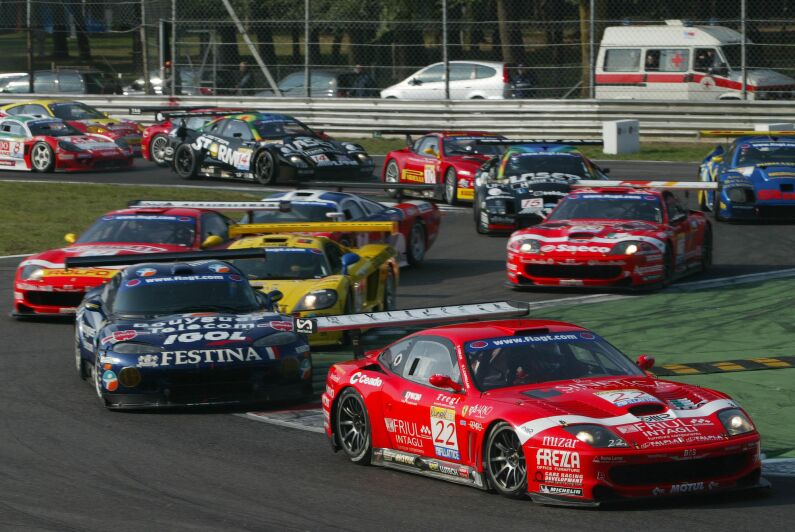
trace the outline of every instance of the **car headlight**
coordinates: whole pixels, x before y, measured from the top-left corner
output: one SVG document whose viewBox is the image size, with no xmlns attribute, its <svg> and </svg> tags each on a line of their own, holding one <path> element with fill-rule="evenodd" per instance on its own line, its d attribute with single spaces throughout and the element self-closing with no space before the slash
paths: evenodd
<svg viewBox="0 0 795 532">
<path fill-rule="evenodd" d="M 139 369 L 131 366 L 132 367 L 125 367 L 121 369 L 118 375 L 119 380 L 124 387 L 128 388 L 132 388 L 136 387 L 141 383 L 142 377 Z"/>
<path fill-rule="evenodd" d="M 517 238 L 515 239 L 511 239 L 508 244 L 508 249 L 513 252 L 530 253 L 536 253 L 540 252 L 541 243 L 538 240 L 530 238 Z"/>
<path fill-rule="evenodd" d="M 87 132 L 98 134 L 103 134 L 108 132 L 108 129 L 105 128 L 100 126 L 90 126 L 87 128 Z"/>
<path fill-rule="evenodd" d="M 289 158 L 290 163 L 294 165 L 299 168 L 306 168 L 309 166 L 305 160 L 299 156 L 294 155 Z"/>
<path fill-rule="evenodd" d="M 120 342 L 110 347 L 110 350 L 119 354 L 146 354 L 159 353 L 161 348 L 150 344 L 138 342 Z"/>
<path fill-rule="evenodd" d="M 643 252 L 651 252 L 656 251 L 656 248 L 652 245 L 646 242 L 640 241 L 623 241 L 625 242 L 620 242 L 613 247 L 610 252 L 611 255 L 632 255 Z"/>
<path fill-rule="evenodd" d="M 316 310 L 332 307 L 337 302 L 338 298 L 336 291 L 329 289 L 324 289 L 311 292 L 305 295 L 294 308 L 295 311 Z"/>
<path fill-rule="evenodd" d="M 718 413 L 718 417 L 728 434 L 732 436 L 740 435 L 755 430 L 754 426 L 745 414 L 740 409 L 727 409 Z"/>
<path fill-rule="evenodd" d="M 256 347 L 266 347 L 287 345 L 296 342 L 300 339 L 297 334 L 290 332 L 279 332 L 262 337 L 251 344 Z"/>
<path fill-rule="evenodd" d="M 22 280 L 39 280 L 43 277 L 44 270 L 41 266 L 35 265 L 28 265 L 23 267 L 20 276 Z"/>
<path fill-rule="evenodd" d="M 563 427 L 563 429 L 571 434 L 580 441 L 589 445 L 595 448 L 625 448 L 629 445 L 620 437 L 603 426 L 590 424 L 582 424 L 580 425 L 574 425 Z"/>
<path fill-rule="evenodd" d="M 729 200 L 733 203 L 750 203 L 754 201 L 748 197 L 753 195 L 746 188 L 738 187 L 734 187 L 732 188 L 728 188 L 726 192 Z"/>
<path fill-rule="evenodd" d="M 368 162 L 371 160 L 369 156 L 365 153 L 361 152 L 355 154 L 355 157 L 360 161 L 358 162 L 364 163 Z"/>
<path fill-rule="evenodd" d="M 62 140 L 58 142 L 58 147 L 63 150 L 73 152 L 85 151 L 82 148 L 72 143 L 67 141 Z"/>
<path fill-rule="evenodd" d="M 485 210 L 491 214 L 506 215 L 506 204 L 505 200 L 500 199 L 496 200 L 490 200 L 487 198 Z"/>
</svg>

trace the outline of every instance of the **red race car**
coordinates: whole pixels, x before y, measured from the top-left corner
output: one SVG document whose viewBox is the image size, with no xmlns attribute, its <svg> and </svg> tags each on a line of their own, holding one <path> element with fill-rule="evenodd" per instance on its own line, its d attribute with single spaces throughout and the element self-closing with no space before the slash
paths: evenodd
<svg viewBox="0 0 795 532">
<path fill-rule="evenodd" d="M 133 153 L 128 146 L 118 144 L 107 136 L 96 134 L 84 134 L 59 119 L 33 117 L 20 115 L 0 117 L 0 169 L 42 172 L 69 171 L 104 170 L 114 168 L 127 169 L 133 165 Z"/>
<path fill-rule="evenodd" d="M 381 133 L 407 133 L 407 147 L 387 154 L 381 179 L 386 183 L 421 183 L 439 185 L 437 190 L 430 195 L 454 205 L 463 201 L 472 202 L 474 197 L 474 182 L 477 171 L 485 162 L 500 154 L 504 148 L 498 145 L 484 145 L 477 143 L 484 138 L 504 139 L 499 135 L 479 131 L 465 132 L 410 132 L 402 131 L 385 131 Z M 408 135 L 412 133 L 424 135 L 412 143 Z"/>
<path fill-rule="evenodd" d="M 216 210 L 245 210 L 247 205 L 236 201 L 233 208 L 226 208 L 223 203 L 183 202 L 184 207 L 138 207 L 109 212 L 98 219 L 80 236 L 70 233 L 64 239 L 70 244 L 64 248 L 50 250 L 26 257 L 19 265 L 15 275 L 13 316 L 20 317 L 73 314 L 87 290 L 107 282 L 119 270 L 110 268 L 90 268 L 64 269 L 64 260 L 69 257 L 175 252 L 183 252 L 224 246 L 229 240 L 229 229 L 233 222 Z M 263 208 L 259 202 L 252 202 L 250 208 Z"/>
<path fill-rule="evenodd" d="M 642 355 L 635 364 L 600 336 L 577 325 L 545 320 L 515 319 L 443 326 L 420 331 L 361 358 L 331 366 L 322 398 L 325 431 L 335 451 L 342 450 L 353 463 L 377 465 L 495 491 L 509 497 L 529 497 L 540 503 L 595 507 L 603 502 L 705 493 L 770 485 L 761 476 L 760 437 L 747 413 L 725 394 L 702 387 L 658 379 L 648 372 L 654 359 Z M 496 303 L 295 320 L 299 332 L 354 329 L 523 314 L 527 311 L 514 303 Z"/>
<path fill-rule="evenodd" d="M 185 109 L 170 107 L 158 107 L 154 108 L 130 108 L 130 114 L 138 115 L 145 111 L 154 112 L 158 122 L 146 127 L 142 133 L 141 150 L 143 158 L 164 167 L 168 165 L 164 158 L 165 150 L 168 145 L 168 133 L 183 122 L 188 129 L 196 129 L 208 122 L 230 113 L 240 112 L 240 109 L 228 108 L 213 108 L 199 109 L 193 108 Z"/>
<path fill-rule="evenodd" d="M 513 232 L 507 246 L 507 264 L 508 284 L 515 288 L 535 286 L 618 287 L 636 288 L 665 286 L 676 279 L 696 271 L 705 271 L 712 265 L 712 228 L 703 212 L 685 209 L 671 192 L 622 186 L 603 188 L 611 182 L 581 181 L 579 186 L 603 183 L 599 188 L 581 188 L 564 197 L 543 223 Z M 659 184 L 677 188 L 699 188 L 700 183 L 668 182 Z M 621 184 L 655 184 L 655 182 L 615 182 Z"/>
</svg>

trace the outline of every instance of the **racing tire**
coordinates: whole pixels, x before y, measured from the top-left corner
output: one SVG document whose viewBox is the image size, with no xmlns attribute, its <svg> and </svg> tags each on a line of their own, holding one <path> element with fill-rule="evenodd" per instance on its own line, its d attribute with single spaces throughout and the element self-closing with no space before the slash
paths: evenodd
<svg viewBox="0 0 795 532">
<path fill-rule="evenodd" d="M 372 457 L 372 441 L 369 418 L 364 401 L 360 394 L 353 388 L 346 388 L 342 393 L 336 403 L 334 422 L 334 426 L 337 442 L 350 461 L 358 465 L 369 465 Z"/>
<path fill-rule="evenodd" d="M 419 222 L 415 222 L 410 231 L 407 246 L 407 261 L 410 266 L 418 267 L 423 262 L 427 249 L 425 227 Z"/>
<path fill-rule="evenodd" d="M 499 422 L 489 433 L 484 450 L 484 468 L 490 487 L 501 495 L 511 498 L 526 498 L 528 485 L 527 478 L 527 469 L 522 444 L 512 426 L 504 422 Z"/>
<path fill-rule="evenodd" d="M 713 261 L 713 238 L 711 229 L 708 224 L 705 229 L 703 243 L 702 241 L 701 260 L 701 271 L 706 272 L 711 268 Z"/>
<path fill-rule="evenodd" d="M 445 174 L 444 189 L 444 199 L 449 205 L 454 206 L 461 204 L 457 199 L 457 175 L 455 169 L 450 167 Z"/>
<path fill-rule="evenodd" d="M 714 196 L 712 212 L 714 219 L 719 222 L 726 222 L 729 220 L 720 214 L 720 197 L 722 193 L 722 188 L 719 186 L 715 191 Z"/>
<path fill-rule="evenodd" d="M 396 184 L 400 182 L 400 171 L 398 165 L 395 160 L 392 159 L 387 163 L 384 175 L 384 179 L 385 183 L 396 183 Z M 386 189 L 386 194 L 390 197 L 397 198 L 399 194 L 397 189 Z"/>
<path fill-rule="evenodd" d="M 93 381 L 95 390 L 99 399 L 103 406 L 107 408 L 108 404 L 102 392 L 102 381 L 100 373 L 95 362 L 91 367 L 90 374 Z"/>
<path fill-rule="evenodd" d="M 75 329 L 74 349 L 76 369 L 81 380 L 87 381 L 91 374 L 89 366 L 82 357 L 82 351 L 80 347 L 80 340 L 77 328 L 76 326 Z"/>
<path fill-rule="evenodd" d="M 389 267 L 387 276 L 384 287 L 384 292 L 381 311 L 391 311 L 396 309 L 396 281 L 394 273 L 391 267 Z"/>
<path fill-rule="evenodd" d="M 473 208 L 473 214 L 475 227 L 478 234 L 488 234 L 488 230 L 482 227 L 481 219 L 481 215 L 482 211 L 479 198 L 478 199 L 477 194 L 474 199 Z"/>
<path fill-rule="evenodd" d="M 277 177 L 277 166 L 273 154 L 267 150 L 262 150 L 254 157 L 253 174 L 259 183 L 266 186 L 275 184 Z"/>
<path fill-rule="evenodd" d="M 53 150 L 46 142 L 38 142 L 31 147 L 30 155 L 31 167 L 34 172 L 45 173 L 52 172 L 55 166 L 55 159 Z"/>
<path fill-rule="evenodd" d="M 198 174 L 198 159 L 196 154 L 190 144 L 184 143 L 177 147 L 174 155 L 173 166 L 174 171 L 180 178 L 188 180 L 197 178 Z"/>
<path fill-rule="evenodd" d="M 165 158 L 165 151 L 168 145 L 168 136 L 161 134 L 157 134 L 150 139 L 149 148 L 149 156 L 150 160 L 159 166 L 167 168 L 168 164 Z"/>
</svg>

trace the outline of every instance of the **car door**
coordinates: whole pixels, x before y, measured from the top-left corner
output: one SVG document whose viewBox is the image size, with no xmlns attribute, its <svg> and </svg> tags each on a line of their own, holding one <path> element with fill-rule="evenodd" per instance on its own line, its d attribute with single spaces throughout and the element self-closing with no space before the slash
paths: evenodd
<svg viewBox="0 0 795 532">
<path fill-rule="evenodd" d="M 395 449 L 447 461 L 460 462 L 465 453 L 461 442 L 459 427 L 460 416 L 456 412 L 466 396 L 433 386 L 429 382 L 430 377 L 437 374 L 450 376 L 453 380 L 460 383 L 461 378 L 453 343 L 444 337 L 421 335 L 390 347 L 390 369 L 399 376 L 399 387 L 387 395 L 391 398 L 384 407 L 386 430 Z"/>
<path fill-rule="evenodd" d="M 22 124 L 15 120 L 6 119 L 0 121 L 0 168 L 25 168 L 24 155 L 24 145 L 26 138 L 26 130 Z"/>
<path fill-rule="evenodd" d="M 666 191 L 663 196 L 669 224 L 673 230 L 673 238 L 675 270 L 678 272 L 684 271 L 688 266 L 688 262 L 693 256 L 695 245 L 693 237 L 693 233 L 687 211 L 679 203 L 675 196 L 671 193 Z"/>
<path fill-rule="evenodd" d="M 211 123 L 203 128 L 200 136 L 194 144 L 194 147 L 199 146 L 204 146 L 205 150 L 204 162 L 208 164 L 220 165 L 222 164 L 218 158 L 221 143 L 219 141 L 227 124 L 230 119 L 224 119 Z M 206 137 L 206 142 L 201 143 L 202 137 Z"/>
<path fill-rule="evenodd" d="M 411 153 L 405 158 L 405 165 L 402 171 L 401 177 L 401 181 L 413 183 L 435 184 L 440 180 L 438 176 L 441 162 L 438 156 L 440 148 L 440 137 L 436 135 L 427 135 L 417 140 L 412 147 Z"/>
<path fill-rule="evenodd" d="M 227 142 L 223 147 L 219 146 L 218 159 L 226 168 L 235 171 L 249 172 L 253 150 L 254 137 L 249 124 L 244 121 L 236 119 L 229 119 L 223 131 L 222 135 Z"/>
<path fill-rule="evenodd" d="M 425 68 L 408 80 L 402 90 L 402 97 L 409 99 L 442 99 L 445 97 L 444 90 L 444 75 L 445 71 L 443 63 L 438 63 Z"/>
</svg>

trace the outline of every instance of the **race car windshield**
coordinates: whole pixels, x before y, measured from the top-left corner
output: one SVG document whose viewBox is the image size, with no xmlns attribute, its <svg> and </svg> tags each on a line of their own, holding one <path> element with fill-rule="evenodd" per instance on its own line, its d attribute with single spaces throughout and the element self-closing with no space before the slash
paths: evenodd
<svg viewBox="0 0 795 532">
<path fill-rule="evenodd" d="M 616 376 L 641 376 L 645 374 L 620 352 L 602 339 L 590 332 L 577 331 L 562 333 L 545 333 L 485 339 L 466 343 L 464 347 L 470 371 L 479 390 L 484 391 L 514 386 L 573 379 Z"/>
<path fill-rule="evenodd" d="M 276 279 L 293 280 L 322 278 L 331 275 L 330 268 L 325 257 L 319 250 L 298 248 L 267 248 L 267 259 L 240 259 L 232 261 L 249 279 Z"/>
<path fill-rule="evenodd" d="M 29 122 L 28 126 L 33 136 L 43 136 L 60 137 L 67 136 L 82 135 L 82 133 L 66 123 L 58 121 L 37 121 L 35 122 Z"/>
<path fill-rule="evenodd" d="M 291 202 L 291 208 L 289 212 L 273 211 L 255 211 L 253 217 L 253 223 L 290 222 L 327 222 L 331 220 L 326 214 L 338 211 L 336 207 L 328 204 Z M 246 217 L 242 223 L 250 223 Z"/>
<path fill-rule="evenodd" d="M 213 274 L 209 275 L 186 275 L 162 278 L 158 277 L 142 278 L 134 278 L 122 283 L 113 300 L 112 312 L 116 314 L 135 315 L 159 315 L 186 312 L 214 311 L 235 313 L 256 311 L 260 307 L 253 290 L 248 283 L 237 274 Z"/>
<path fill-rule="evenodd" d="M 107 118 L 105 115 L 97 110 L 78 102 L 72 102 L 68 103 L 59 103 L 51 104 L 50 108 L 54 116 L 60 119 L 65 120 L 103 119 Z"/>
<path fill-rule="evenodd" d="M 165 244 L 181 246 L 192 246 L 194 241 L 196 223 L 194 218 L 181 216 L 137 215 L 119 215 L 115 216 L 105 216 L 99 219 L 80 236 L 76 243 L 125 242 L 142 242 L 154 244 Z"/>
<path fill-rule="evenodd" d="M 493 156 L 500 155 L 504 149 L 504 146 L 494 145 L 487 145 L 479 144 L 480 138 L 499 138 L 497 137 L 445 137 L 443 146 L 444 154 L 448 156 L 453 155 L 464 155 L 479 154 Z"/>
<path fill-rule="evenodd" d="M 301 124 L 295 121 L 272 121 L 258 120 L 253 123 L 253 127 L 262 138 L 280 138 L 285 136 L 298 135 L 313 135 L 313 132 Z"/>
<path fill-rule="evenodd" d="M 593 219 L 616 220 L 635 220 L 659 223 L 663 221 L 661 204 L 658 197 L 654 195 L 621 195 L 609 196 L 592 194 L 579 194 L 564 198 L 553 212 L 547 217 L 547 221 Z"/>
<path fill-rule="evenodd" d="M 506 176 L 520 176 L 531 180 L 537 174 L 542 174 L 537 177 L 555 177 L 555 174 L 560 174 L 565 178 L 586 178 L 590 175 L 580 156 L 568 155 L 536 154 L 522 154 L 509 157 L 504 174 Z"/>
<path fill-rule="evenodd" d="M 738 148 L 739 153 L 737 166 L 746 166 L 757 165 L 766 166 L 785 165 L 783 166 L 795 165 L 795 143 L 777 143 L 771 142 L 766 144 L 745 145 Z"/>
</svg>

